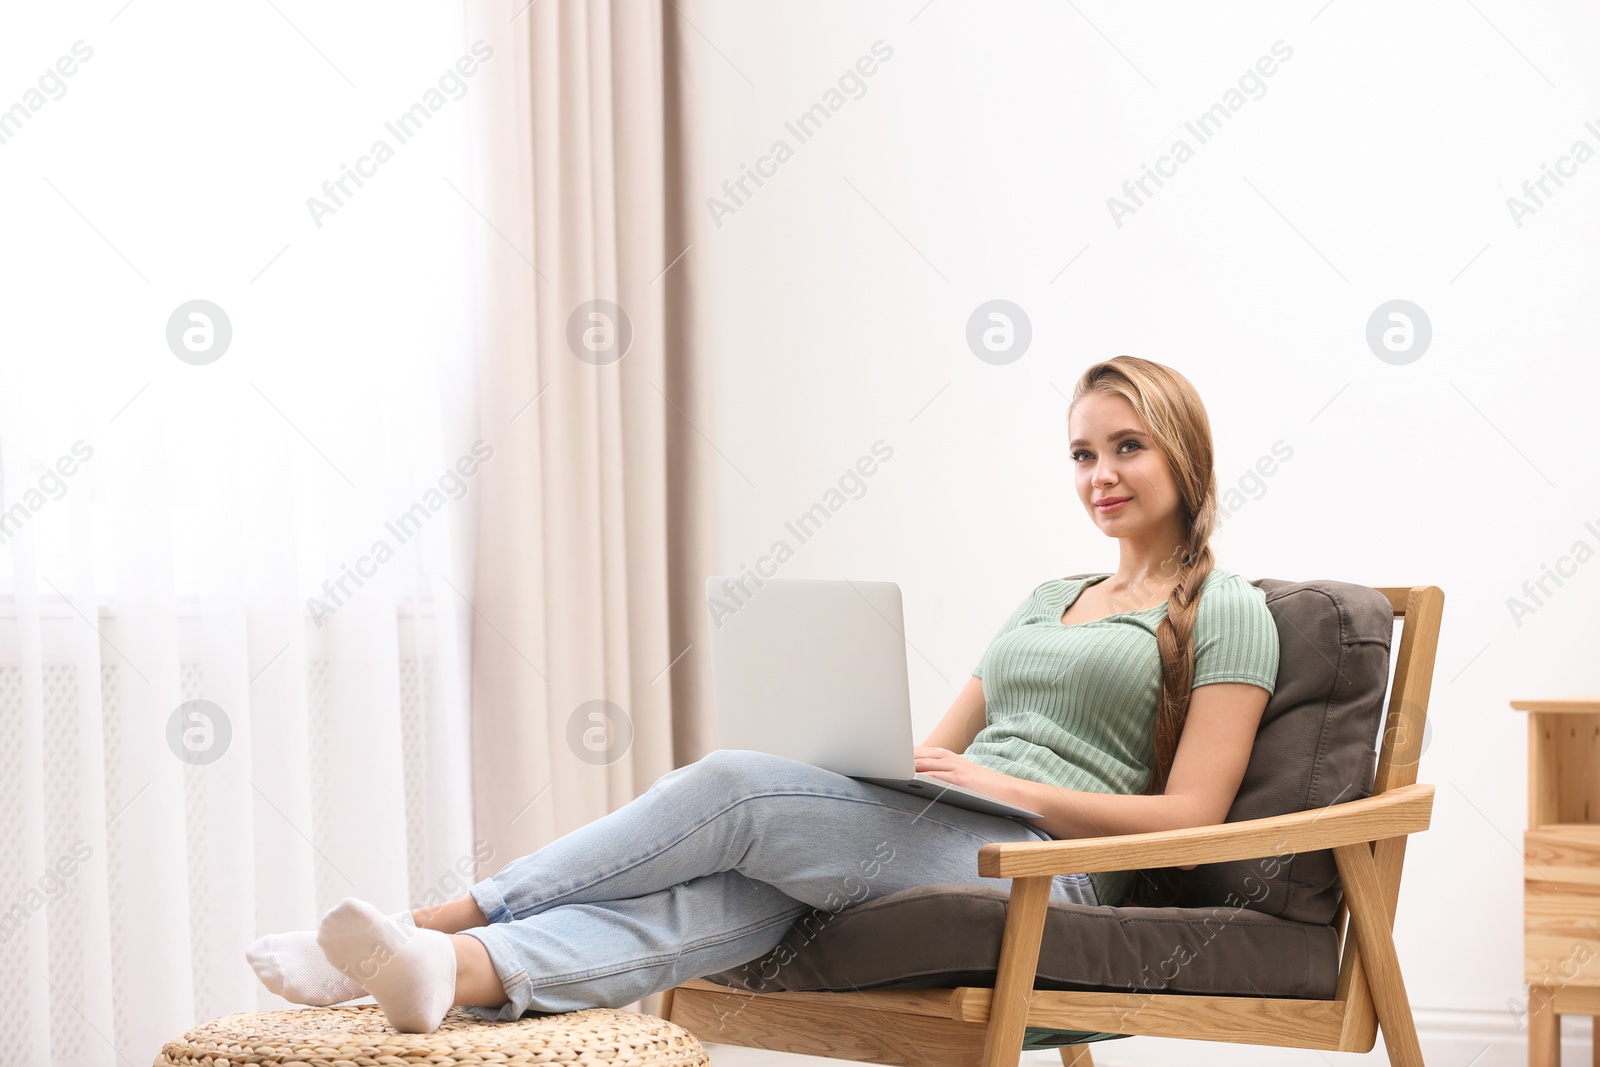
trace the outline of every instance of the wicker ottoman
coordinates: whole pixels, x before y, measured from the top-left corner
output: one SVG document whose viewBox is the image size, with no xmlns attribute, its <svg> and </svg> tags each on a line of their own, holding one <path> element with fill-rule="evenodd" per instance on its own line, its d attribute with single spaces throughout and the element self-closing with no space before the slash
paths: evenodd
<svg viewBox="0 0 1600 1067">
<path fill-rule="evenodd" d="M 386 1067 L 494 1064 L 498 1067 L 555 1063 L 567 1067 L 709 1067 L 710 1061 L 699 1042 L 682 1027 L 653 1016 L 609 1008 L 597 1008 L 503 1021 L 487 1022 L 456 1007 L 449 1010 L 439 1028 L 431 1034 L 404 1034 L 393 1029 L 375 1004 L 227 1015 L 195 1028 L 165 1045 L 153 1067 L 234 1067 L 238 1065 L 270 1064 L 278 1067 Z"/>
</svg>

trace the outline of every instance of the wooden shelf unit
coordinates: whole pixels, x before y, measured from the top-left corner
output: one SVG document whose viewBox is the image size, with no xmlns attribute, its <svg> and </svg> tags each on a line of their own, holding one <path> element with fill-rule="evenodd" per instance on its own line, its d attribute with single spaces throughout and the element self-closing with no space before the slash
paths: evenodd
<svg viewBox="0 0 1600 1067">
<path fill-rule="evenodd" d="M 1585 1014 L 1596 1017 L 1595 1064 L 1600 1067 L 1600 697 L 1553 700 L 1510 701 L 1512 709 L 1529 715 L 1528 827 L 1524 835 L 1524 932 L 1530 1067 L 1560 1067 L 1560 1015 Z"/>
</svg>

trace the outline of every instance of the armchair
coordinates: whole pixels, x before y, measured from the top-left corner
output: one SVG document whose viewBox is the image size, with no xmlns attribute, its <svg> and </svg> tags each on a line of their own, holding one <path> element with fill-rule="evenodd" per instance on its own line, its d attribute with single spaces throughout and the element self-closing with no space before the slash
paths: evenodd
<svg viewBox="0 0 1600 1067">
<path fill-rule="evenodd" d="M 979 875 L 1013 879 L 1010 890 L 956 883 L 917 887 L 845 908 L 818 933 L 798 922 L 772 956 L 785 964 L 754 979 L 749 964 L 688 981 L 662 994 L 659 1014 L 706 1041 L 907 1067 L 1015 1067 L 1023 1049 L 1059 1048 L 1064 1067 L 1092 1067 L 1091 1042 L 1140 1035 L 1341 1051 L 1369 1051 L 1381 1024 L 1392 1065 L 1420 1067 L 1423 1062 L 1392 934 L 1407 837 L 1429 827 L 1434 787 L 1416 782 L 1443 606 L 1443 591 L 1433 586 L 1375 588 L 1338 582 L 1258 579 L 1279 628 L 1281 654 L 1277 688 L 1263 717 L 1244 782 L 1224 824 L 1113 837 L 984 845 L 976 856 Z M 1051 904 L 1048 895 L 1054 874 L 1187 865 L 1184 901 L 1169 909 Z M 1388 683 L 1389 649 L 1396 621 L 1404 622 L 1391 688 Z"/>
</svg>

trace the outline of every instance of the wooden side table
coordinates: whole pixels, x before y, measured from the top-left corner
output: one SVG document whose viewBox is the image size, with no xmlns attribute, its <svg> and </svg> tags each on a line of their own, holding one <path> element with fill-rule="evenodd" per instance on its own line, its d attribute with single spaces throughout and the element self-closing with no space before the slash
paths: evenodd
<svg viewBox="0 0 1600 1067">
<path fill-rule="evenodd" d="M 1600 698 L 1510 701 L 1512 709 L 1529 713 L 1528 827 L 1524 836 L 1524 932 L 1530 1067 L 1560 1067 L 1560 1018 L 1564 1013 L 1595 1016 L 1596 1032 L 1594 1063 L 1600 1067 Z"/>
</svg>

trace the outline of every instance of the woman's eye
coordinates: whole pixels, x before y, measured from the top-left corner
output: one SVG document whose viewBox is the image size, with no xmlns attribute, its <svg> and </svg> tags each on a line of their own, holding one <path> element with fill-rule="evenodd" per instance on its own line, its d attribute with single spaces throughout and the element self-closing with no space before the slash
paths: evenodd
<svg viewBox="0 0 1600 1067">
<path fill-rule="evenodd" d="M 1141 449 L 1142 445 L 1138 442 L 1131 439 L 1126 439 L 1118 446 L 1119 452 L 1121 449 L 1121 445 L 1132 445 L 1136 449 Z M 1079 450 L 1071 454 L 1070 458 L 1076 461 L 1081 457 L 1088 454 L 1086 450 Z"/>
</svg>

